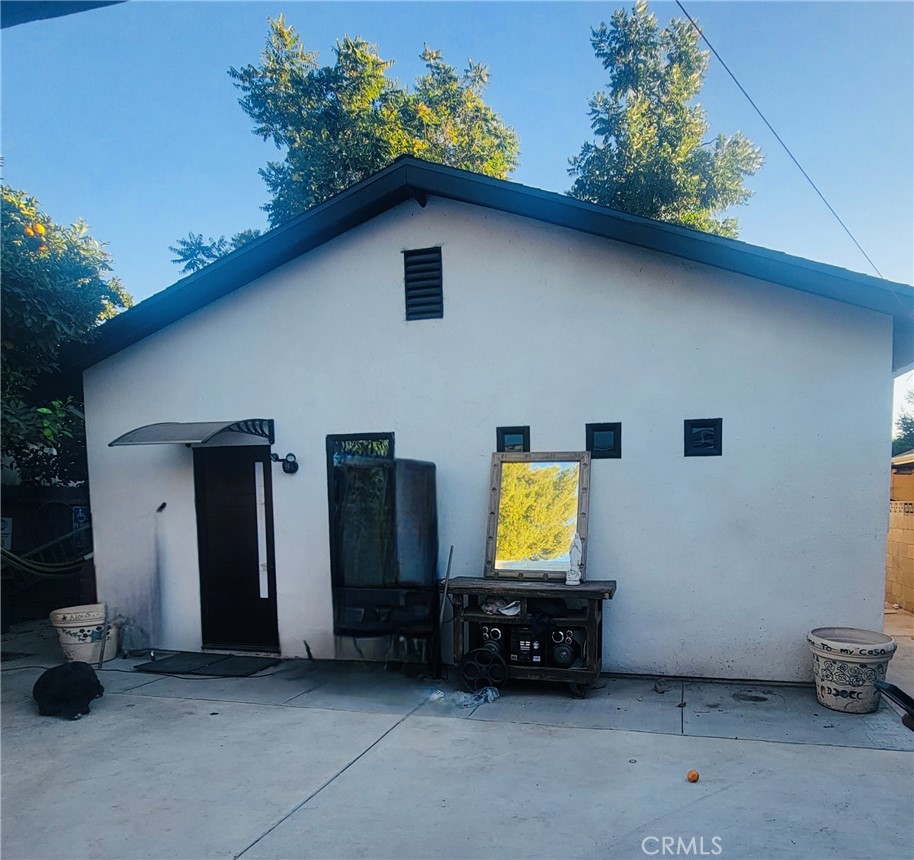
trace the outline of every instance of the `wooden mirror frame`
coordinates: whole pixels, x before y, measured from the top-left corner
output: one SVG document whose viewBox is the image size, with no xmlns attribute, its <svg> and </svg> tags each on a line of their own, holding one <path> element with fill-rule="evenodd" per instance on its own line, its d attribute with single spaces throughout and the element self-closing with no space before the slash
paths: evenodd
<svg viewBox="0 0 914 860">
<path fill-rule="evenodd" d="M 554 462 L 577 462 L 579 466 L 577 529 L 582 545 L 581 569 L 586 580 L 587 527 L 591 456 L 590 452 L 501 452 L 493 453 L 492 457 L 484 575 L 488 578 L 532 580 L 560 580 L 565 582 L 566 571 L 496 570 L 495 565 L 499 504 L 501 494 L 502 464 L 509 462 L 533 463 Z"/>
</svg>

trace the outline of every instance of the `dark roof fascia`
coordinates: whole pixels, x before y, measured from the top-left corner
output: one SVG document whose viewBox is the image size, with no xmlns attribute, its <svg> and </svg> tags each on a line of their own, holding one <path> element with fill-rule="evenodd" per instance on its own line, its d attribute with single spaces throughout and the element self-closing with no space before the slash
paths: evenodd
<svg viewBox="0 0 914 860">
<path fill-rule="evenodd" d="M 602 207 L 567 196 L 412 159 L 407 164 L 407 181 L 431 195 L 445 197 L 519 215 L 660 252 L 892 316 L 894 340 L 893 370 L 907 368 L 914 360 L 914 287 L 790 255 L 731 239 Z"/>
<path fill-rule="evenodd" d="M 912 287 L 690 229 L 613 210 L 563 195 L 403 156 L 378 173 L 148 299 L 103 325 L 98 339 L 76 362 L 84 369 L 363 222 L 412 197 L 424 206 L 428 195 L 476 205 L 607 238 L 890 315 L 894 321 L 894 370 L 914 362 L 914 291 Z"/>
<path fill-rule="evenodd" d="M 4 0 L 0 5 L 0 28 L 4 29 L 26 23 L 79 13 L 107 6 L 121 4 L 124 0 L 70 0 L 16 0 Z"/>
<path fill-rule="evenodd" d="M 472 183 L 463 177 L 447 176 L 438 164 L 419 163 L 408 165 L 409 181 L 431 194 L 477 204 L 657 251 L 895 316 L 901 313 L 914 321 L 914 289 L 909 286 L 774 251 L 736 240 L 632 215 L 581 201 L 571 197 L 472 174 Z"/>
<path fill-rule="evenodd" d="M 395 173 L 389 170 L 375 175 L 287 223 L 251 241 L 238 250 L 208 265 L 106 322 L 99 328 L 97 337 L 87 346 L 69 356 L 70 361 L 81 369 L 85 369 L 238 289 L 259 277 L 408 199 L 415 197 L 415 193 L 401 182 Z"/>
</svg>

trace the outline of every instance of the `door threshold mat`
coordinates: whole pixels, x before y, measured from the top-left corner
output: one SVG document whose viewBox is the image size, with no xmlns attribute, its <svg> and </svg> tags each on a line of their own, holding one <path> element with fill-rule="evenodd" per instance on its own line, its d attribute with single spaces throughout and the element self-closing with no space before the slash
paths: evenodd
<svg viewBox="0 0 914 860">
<path fill-rule="evenodd" d="M 199 675 L 222 677 L 246 677 L 279 662 L 279 658 L 213 654 L 203 654 L 188 652 L 180 652 L 171 656 L 134 666 L 134 671 L 158 674 L 176 674 Z"/>
</svg>

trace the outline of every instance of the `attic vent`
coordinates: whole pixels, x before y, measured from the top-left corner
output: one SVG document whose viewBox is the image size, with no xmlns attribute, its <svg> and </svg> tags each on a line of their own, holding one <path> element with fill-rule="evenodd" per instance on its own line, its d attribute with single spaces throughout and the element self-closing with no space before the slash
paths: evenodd
<svg viewBox="0 0 914 860">
<path fill-rule="evenodd" d="M 406 320 L 415 320 L 443 318 L 442 259 L 440 246 L 424 249 L 404 251 Z"/>
</svg>

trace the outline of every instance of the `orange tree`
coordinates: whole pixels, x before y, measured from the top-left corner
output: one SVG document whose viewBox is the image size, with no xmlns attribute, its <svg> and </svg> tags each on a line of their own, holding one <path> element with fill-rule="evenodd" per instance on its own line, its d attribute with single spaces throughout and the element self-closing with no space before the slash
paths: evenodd
<svg viewBox="0 0 914 860">
<path fill-rule="evenodd" d="M 57 225 L 40 208 L 37 200 L 25 193 L 2 184 L 2 251 L 0 255 L 0 289 L 2 293 L 2 325 L 0 331 L 2 418 L 3 453 L 13 461 L 24 483 L 64 483 L 84 477 L 80 453 L 84 436 L 77 390 L 66 390 L 59 382 L 67 369 L 60 366 L 61 349 L 67 344 L 89 340 L 98 324 L 133 303 L 117 277 L 110 274 L 110 257 L 100 243 L 90 237 L 83 221 L 67 227 Z"/>
</svg>

